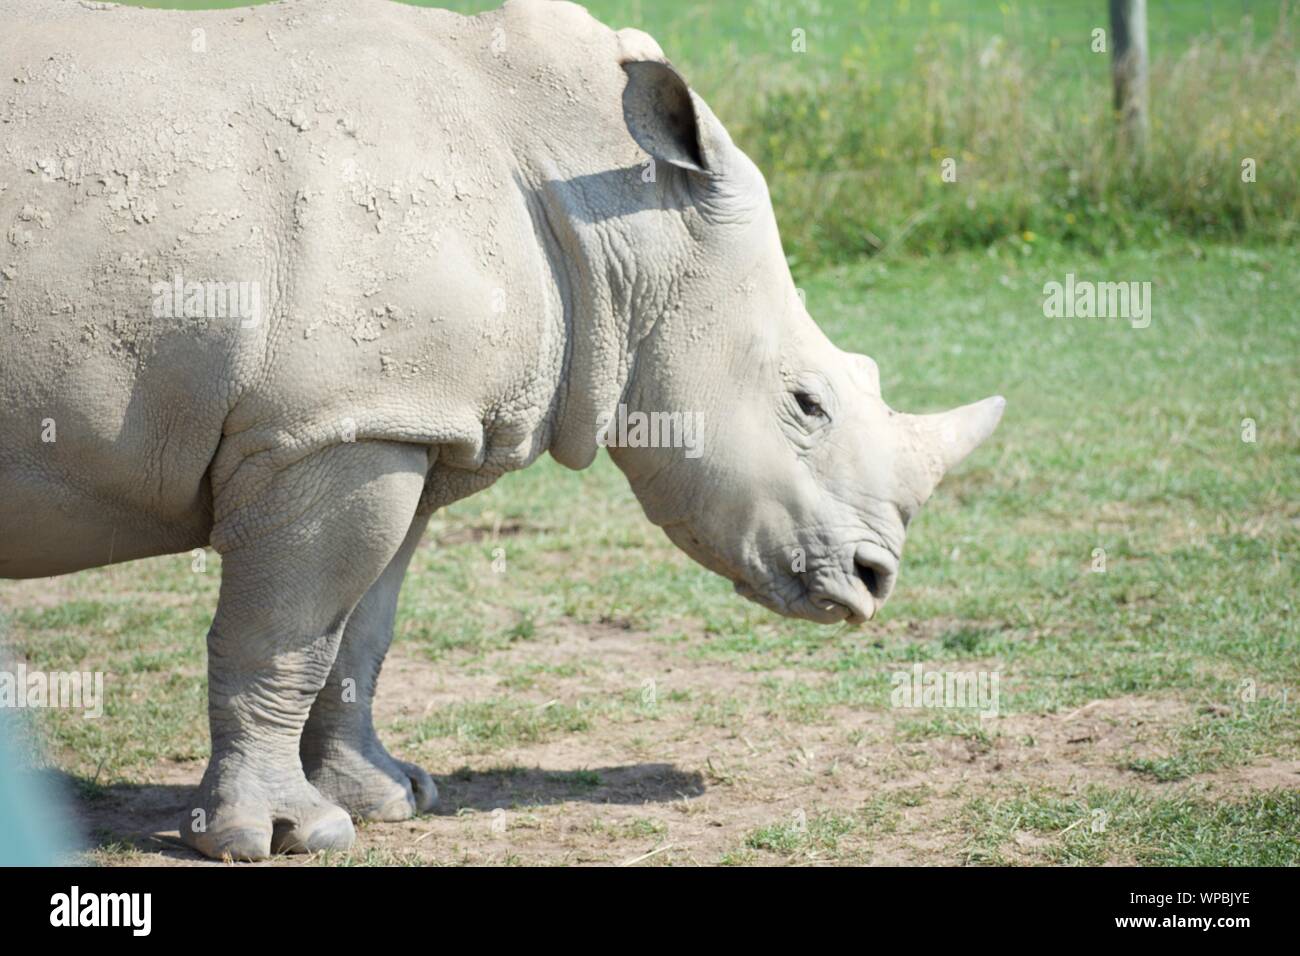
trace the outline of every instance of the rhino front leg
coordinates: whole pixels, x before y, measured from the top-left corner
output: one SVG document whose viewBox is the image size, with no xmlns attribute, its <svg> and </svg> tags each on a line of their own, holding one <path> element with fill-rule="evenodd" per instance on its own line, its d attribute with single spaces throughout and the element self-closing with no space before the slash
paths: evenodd
<svg viewBox="0 0 1300 956">
<path fill-rule="evenodd" d="M 349 847 L 355 834 L 348 814 L 307 782 L 299 755 L 300 738 L 314 700 L 329 676 L 348 617 L 400 548 L 417 506 L 429 462 L 424 448 L 396 443 L 366 442 L 329 447 L 283 470 L 253 492 L 254 477 L 243 483 L 238 474 L 217 497 L 213 543 L 224 556 L 219 604 L 208 638 L 212 756 L 194 803 L 181 826 L 182 838 L 201 852 L 214 858 L 261 859 L 274 852 L 308 852 Z"/>
<path fill-rule="evenodd" d="M 379 672 L 392 639 L 399 592 L 408 567 L 428 521 L 428 515 L 416 516 L 402 545 L 379 579 L 371 586 L 349 620 L 329 680 L 316 699 L 302 737 L 301 758 L 308 778 L 322 793 L 360 819 L 390 821 L 403 820 L 432 809 L 437 799 L 437 788 L 427 772 L 415 765 L 394 759 L 379 740 L 373 724 L 372 704 Z"/>
</svg>

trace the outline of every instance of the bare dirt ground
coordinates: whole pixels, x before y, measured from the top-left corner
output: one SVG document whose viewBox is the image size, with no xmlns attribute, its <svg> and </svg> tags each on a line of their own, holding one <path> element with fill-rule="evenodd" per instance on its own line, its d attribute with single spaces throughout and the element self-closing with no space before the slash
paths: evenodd
<svg viewBox="0 0 1300 956">
<path fill-rule="evenodd" d="M 362 824 L 352 852 L 336 856 L 279 858 L 269 865 L 322 863 L 439 864 L 712 864 L 720 862 L 779 863 L 960 864 L 972 834 L 956 818 L 967 801 L 976 796 L 996 797 L 1041 785 L 1068 796 L 1092 784 L 1240 796 L 1248 791 L 1300 785 L 1300 764 L 1275 761 L 1161 785 L 1123 768 L 1125 760 L 1155 752 L 1162 733 L 1193 715 L 1190 705 L 1172 699 L 1133 697 L 1094 701 L 1065 714 L 1009 716 L 986 721 L 986 735 L 908 738 L 895 732 L 895 712 L 831 710 L 812 723 L 793 722 L 756 702 L 761 675 L 678 655 L 672 648 L 615 625 L 558 630 L 485 657 L 472 667 L 435 664 L 399 643 L 384 669 L 376 715 L 380 733 L 397 755 L 420 762 L 434 774 L 442 796 L 435 814 L 403 823 Z M 414 743 L 407 733 L 425 713 L 458 701 L 520 695 L 544 708 L 562 700 L 635 694 L 649 675 L 660 694 L 676 693 L 696 702 L 723 699 L 756 701 L 717 720 L 702 719 L 699 705 L 625 708 L 588 729 L 492 747 L 444 736 Z M 141 783 L 109 786 L 106 794 L 79 800 L 84 830 L 92 835 L 91 861 L 102 864 L 212 865 L 179 844 L 176 829 L 189 789 L 200 780 L 202 762 L 161 764 Z M 829 841 L 807 840 L 785 853 L 754 847 L 751 835 L 767 827 L 817 827 L 816 820 L 859 820 Z M 532 664 L 546 668 L 546 680 L 521 694 L 502 688 L 502 674 Z M 1042 836 L 1017 832 L 1011 853 L 1033 863 Z"/>
</svg>

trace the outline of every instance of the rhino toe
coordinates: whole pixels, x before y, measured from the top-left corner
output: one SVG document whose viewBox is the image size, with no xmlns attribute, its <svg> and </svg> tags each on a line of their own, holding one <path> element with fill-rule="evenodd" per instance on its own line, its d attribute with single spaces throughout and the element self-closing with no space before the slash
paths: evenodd
<svg viewBox="0 0 1300 956">
<path fill-rule="evenodd" d="M 431 812 L 436 804 L 439 796 L 437 786 L 427 771 L 417 765 L 402 761 L 396 761 L 402 770 L 407 774 L 414 798 L 416 814 L 422 814 Z"/>
<path fill-rule="evenodd" d="M 232 819 L 228 817 L 206 829 L 197 829 L 189 825 L 192 819 L 187 816 L 179 828 L 181 840 L 203 855 L 212 859 L 244 862 L 264 860 L 271 856 L 273 829 L 269 815 L 264 821 L 253 819 L 249 816 L 237 815 Z"/>
<path fill-rule="evenodd" d="M 313 808 L 300 819 L 277 821 L 270 845 L 274 853 L 309 853 L 327 851 L 341 851 L 350 848 L 355 838 L 355 831 L 349 813 L 341 808 L 330 804 L 323 804 Z"/>
<path fill-rule="evenodd" d="M 325 759 L 310 766 L 307 771 L 308 779 L 326 797 L 349 811 L 356 820 L 398 822 L 429 811 L 436 805 L 438 789 L 430 776 L 422 767 L 393 758 L 375 739 L 359 750 L 336 749 Z"/>
</svg>

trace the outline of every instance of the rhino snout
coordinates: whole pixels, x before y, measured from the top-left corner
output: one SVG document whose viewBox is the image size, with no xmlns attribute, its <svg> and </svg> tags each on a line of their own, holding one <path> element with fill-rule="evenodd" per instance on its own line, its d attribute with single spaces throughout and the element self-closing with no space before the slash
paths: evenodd
<svg viewBox="0 0 1300 956">
<path fill-rule="evenodd" d="M 853 548 L 846 557 L 843 568 L 825 569 L 811 576 L 806 585 L 806 600 L 813 610 L 812 619 L 828 622 L 842 621 L 851 624 L 860 624 L 871 619 L 888 598 L 897 576 L 898 561 L 886 550 L 875 544 L 863 544 Z"/>
</svg>

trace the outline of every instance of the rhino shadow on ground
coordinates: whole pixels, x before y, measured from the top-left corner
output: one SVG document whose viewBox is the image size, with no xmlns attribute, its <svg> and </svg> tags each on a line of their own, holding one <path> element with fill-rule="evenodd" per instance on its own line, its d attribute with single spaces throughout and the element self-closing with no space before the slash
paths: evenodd
<svg viewBox="0 0 1300 956">
<path fill-rule="evenodd" d="M 706 790 L 702 774 L 665 763 L 648 763 L 564 771 L 511 765 L 480 771 L 462 768 L 445 775 L 433 775 L 439 790 L 439 803 L 430 816 L 453 816 L 467 810 L 489 813 L 495 810 L 570 803 L 621 805 L 660 803 L 701 796 Z M 101 785 L 86 777 L 57 772 L 49 775 L 64 792 L 82 837 L 80 844 L 88 850 L 133 847 L 143 853 L 184 860 L 202 859 L 179 841 L 177 828 L 203 768 L 196 762 L 193 783 Z M 376 827 L 399 826 L 403 824 L 371 824 Z"/>
<path fill-rule="evenodd" d="M 683 771 L 669 763 L 650 763 L 566 771 L 554 771 L 536 767 L 505 766 L 486 771 L 458 770 L 447 776 L 434 776 L 440 795 L 434 814 L 452 814 L 465 809 L 489 812 L 495 809 L 577 802 L 624 805 L 664 802 L 699 796 L 706 791 L 701 773 Z"/>
</svg>

